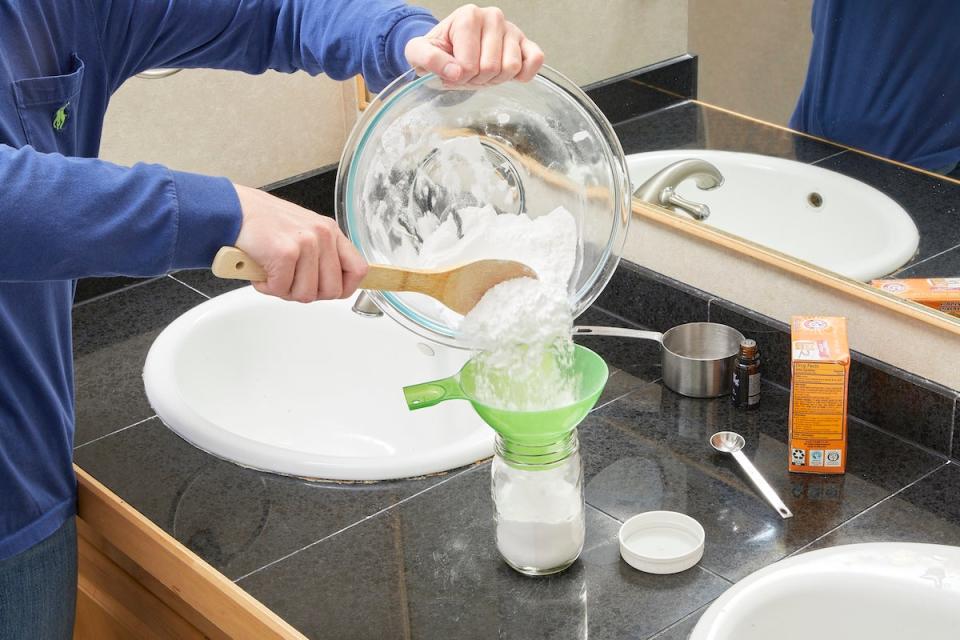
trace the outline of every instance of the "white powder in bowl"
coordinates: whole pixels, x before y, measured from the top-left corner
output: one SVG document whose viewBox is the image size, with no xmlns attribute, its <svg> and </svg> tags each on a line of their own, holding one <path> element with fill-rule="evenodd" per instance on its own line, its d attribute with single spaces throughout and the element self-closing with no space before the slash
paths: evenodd
<svg viewBox="0 0 960 640">
<path fill-rule="evenodd" d="M 566 290 L 576 263 L 578 248 L 578 234 L 576 222 L 572 214 L 561 206 L 544 215 L 532 218 L 525 214 L 498 214 L 491 206 L 463 208 L 440 224 L 426 236 L 418 258 L 418 266 L 425 268 L 455 265 L 482 259 L 508 259 L 523 262 L 536 272 L 539 280 L 551 286 Z"/>
</svg>

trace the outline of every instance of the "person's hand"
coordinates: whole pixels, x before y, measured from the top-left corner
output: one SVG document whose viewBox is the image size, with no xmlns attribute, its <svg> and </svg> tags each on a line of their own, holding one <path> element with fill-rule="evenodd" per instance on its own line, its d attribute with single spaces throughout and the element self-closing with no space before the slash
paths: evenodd
<svg viewBox="0 0 960 640">
<path fill-rule="evenodd" d="M 532 79 L 543 64 L 544 54 L 538 45 L 527 38 L 517 26 L 506 20 L 502 11 L 497 7 L 479 8 L 474 5 L 466 5 L 457 9 L 425 35 L 410 40 L 404 49 L 407 60 L 418 73 L 432 72 L 439 76 L 447 86 L 496 84 L 515 79 L 524 82 Z"/>
<path fill-rule="evenodd" d="M 353 294 L 367 272 L 367 263 L 333 220 L 253 188 L 235 185 L 243 215 L 242 227 L 234 245 L 245 252 L 267 272 L 267 281 L 252 283 L 259 292 L 303 303 L 324 299 L 346 298 Z"/>
</svg>

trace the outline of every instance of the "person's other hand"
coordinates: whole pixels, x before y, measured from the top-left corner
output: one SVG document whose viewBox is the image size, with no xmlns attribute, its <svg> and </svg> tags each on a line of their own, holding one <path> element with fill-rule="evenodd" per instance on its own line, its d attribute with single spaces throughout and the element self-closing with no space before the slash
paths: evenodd
<svg viewBox="0 0 960 640">
<path fill-rule="evenodd" d="M 420 73 L 431 72 L 437 74 L 447 86 L 496 84 L 515 79 L 524 82 L 532 79 L 543 64 L 544 54 L 538 45 L 527 38 L 517 26 L 506 20 L 502 11 L 497 7 L 480 8 L 471 4 L 457 9 L 425 35 L 411 39 L 404 48 L 407 61 Z"/>
<path fill-rule="evenodd" d="M 346 298 L 352 295 L 367 272 L 367 263 L 333 220 L 253 188 L 235 185 L 243 213 L 242 227 L 234 245 L 248 254 L 266 271 L 267 281 L 252 283 L 259 292 L 303 303 L 324 299 Z"/>
</svg>

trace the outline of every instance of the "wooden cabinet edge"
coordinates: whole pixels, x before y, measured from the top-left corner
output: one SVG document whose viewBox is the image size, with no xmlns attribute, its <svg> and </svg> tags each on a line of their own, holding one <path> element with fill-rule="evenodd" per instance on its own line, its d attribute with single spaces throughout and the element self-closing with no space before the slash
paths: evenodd
<svg viewBox="0 0 960 640">
<path fill-rule="evenodd" d="M 82 469 L 75 467 L 78 480 L 78 536 L 79 568 L 77 638 L 98 637 L 203 638 L 301 639 L 305 637 L 254 598 L 139 513 Z M 117 635 L 107 635 L 109 622 Z"/>
<path fill-rule="evenodd" d="M 363 111 L 368 108 L 373 99 L 373 97 L 369 91 L 362 76 L 358 75 L 355 77 L 355 81 L 357 96 L 357 107 L 358 111 Z"/>
</svg>

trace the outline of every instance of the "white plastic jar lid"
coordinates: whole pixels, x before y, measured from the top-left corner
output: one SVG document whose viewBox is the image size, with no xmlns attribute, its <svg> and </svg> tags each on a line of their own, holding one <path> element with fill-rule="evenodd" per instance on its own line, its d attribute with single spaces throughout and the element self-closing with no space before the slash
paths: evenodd
<svg viewBox="0 0 960 640">
<path fill-rule="evenodd" d="M 705 533 L 703 528 L 698 521 L 684 514 L 668 511 L 652 511 L 639 514 L 628 519 L 620 528 L 619 539 L 621 558 L 635 568 L 648 573 L 661 574 L 679 573 L 696 565 L 703 556 Z"/>
</svg>

